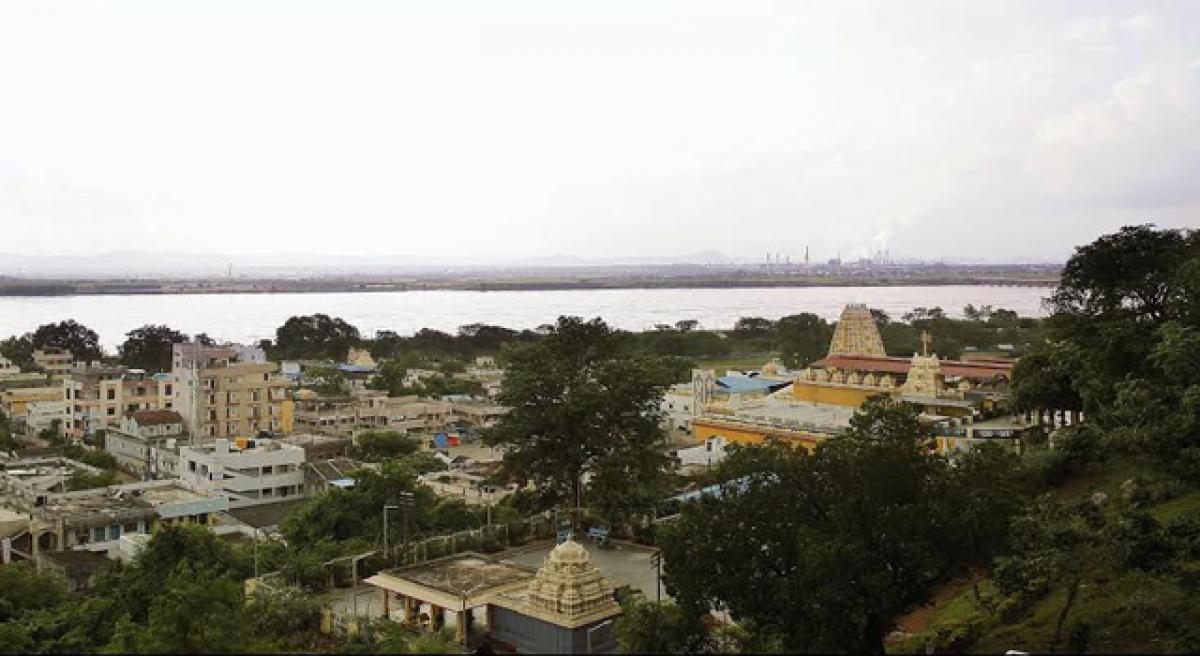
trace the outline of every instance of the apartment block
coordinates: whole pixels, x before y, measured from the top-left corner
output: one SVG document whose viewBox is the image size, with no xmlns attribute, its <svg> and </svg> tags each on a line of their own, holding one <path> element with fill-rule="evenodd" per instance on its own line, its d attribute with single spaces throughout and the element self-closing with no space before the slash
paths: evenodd
<svg viewBox="0 0 1200 656">
<path fill-rule="evenodd" d="M 170 410 L 145 410 L 126 414 L 122 419 L 119 427 L 105 432 L 104 450 L 113 455 L 122 467 L 147 479 L 174 477 L 178 473 L 176 469 L 164 463 L 178 461 L 178 448 L 186 440 L 183 419 L 177 412 Z"/>
<path fill-rule="evenodd" d="M 231 442 L 225 439 L 217 439 L 203 445 L 185 446 L 180 449 L 180 479 L 198 489 L 214 492 L 227 497 L 231 508 L 250 506 L 303 496 L 305 492 L 305 453 L 304 448 L 267 439 L 241 439 Z"/>
<path fill-rule="evenodd" d="M 74 358 L 71 352 L 64 349 L 52 347 L 33 350 L 33 360 L 35 365 L 51 375 L 63 375 L 69 372 L 74 366 Z"/>
<path fill-rule="evenodd" d="M 72 369 L 63 381 L 63 400 L 69 405 L 63 424 L 64 435 L 74 438 L 93 436 L 98 430 L 118 427 L 125 413 L 147 410 L 172 410 L 175 405 L 175 385 L 168 374 L 151 375 L 142 370 L 120 367 L 90 366 Z"/>
<path fill-rule="evenodd" d="M 279 374 L 277 364 L 262 361 L 260 349 L 233 345 L 209 346 L 186 343 L 174 345 L 172 379 L 175 383 L 176 408 L 183 417 L 189 433 L 200 438 L 222 438 L 253 437 L 263 432 L 289 433 L 293 425 L 293 405 L 286 392 L 292 383 Z"/>
</svg>

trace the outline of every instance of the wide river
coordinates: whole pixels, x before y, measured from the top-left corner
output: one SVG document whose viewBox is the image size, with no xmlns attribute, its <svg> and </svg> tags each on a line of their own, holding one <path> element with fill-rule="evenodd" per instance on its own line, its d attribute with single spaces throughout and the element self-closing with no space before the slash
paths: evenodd
<svg viewBox="0 0 1200 656">
<path fill-rule="evenodd" d="M 914 286 L 910 287 L 847 287 L 500 291 L 410 291 L 406 292 L 165 295 L 112 295 L 41 297 L 0 297 L 0 338 L 33 330 L 40 324 L 72 318 L 99 332 L 104 348 L 113 352 L 127 331 L 148 323 L 165 324 L 189 334 L 204 332 L 219 340 L 250 342 L 274 336 L 274 332 L 289 316 L 319 313 L 342 317 L 368 336 L 383 328 L 407 335 L 425 327 L 454 333 L 460 325 L 479 322 L 522 330 L 553 322 L 559 315 L 599 316 L 620 329 L 641 330 L 683 319 L 697 319 L 705 329 L 731 328 L 739 317 L 758 316 L 772 319 L 807 311 L 834 320 L 846 302 L 860 302 L 898 317 L 915 307 L 941 306 L 949 315 L 960 315 L 965 304 L 986 305 L 1014 310 L 1025 316 L 1044 316 L 1042 301 L 1051 288 L 1006 286 Z"/>
</svg>

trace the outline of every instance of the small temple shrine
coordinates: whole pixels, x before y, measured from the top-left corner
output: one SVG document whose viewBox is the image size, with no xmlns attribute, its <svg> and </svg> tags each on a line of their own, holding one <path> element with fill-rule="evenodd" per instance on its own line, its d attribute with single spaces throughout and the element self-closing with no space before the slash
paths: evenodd
<svg viewBox="0 0 1200 656">
<path fill-rule="evenodd" d="M 465 553 L 417 564 L 386 570 L 365 580 L 383 591 L 385 615 L 426 630 L 440 631 L 452 616 L 457 639 L 464 644 L 487 643 L 493 651 L 503 653 L 551 653 L 558 654 L 617 653 L 617 643 L 612 622 L 622 611 L 614 596 L 615 585 L 596 568 L 587 549 L 570 537 L 552 549 L 537 570 L 475 553 Z M 475 631 L 482 618 L 482 631 Z"/>
</svg>

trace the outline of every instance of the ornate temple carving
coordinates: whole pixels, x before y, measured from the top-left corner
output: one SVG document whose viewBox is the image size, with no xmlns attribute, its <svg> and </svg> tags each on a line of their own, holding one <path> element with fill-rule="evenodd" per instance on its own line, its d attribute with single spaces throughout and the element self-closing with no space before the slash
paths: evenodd
<svg viewBox="0 0 1200 656">
<path fill-rule="evenodd" d="M 530 585 L 528 603 L 535 608 L 567 617 L 584 615 L 615 605 L 612 585 L 591 562 L 590 555 L 585 548 L 571 538 L 552 549 Z"/>
<path fill-rule="evenodd" d="M 874 318 L 865 304 L 847 304 L 844 309 L 837 324 L 828 355 L 848 355 L 886 357 L 886 352 Z"/>
<path fill-rule="evenodd" d="M 943 386 L 943 378 L 939 358 L 935 355 L 927 355 L 914 354 L 907 378 L 902 388 L 903 394 L 915 396 L 932 397 L 937 397 Z"/>
</svg>

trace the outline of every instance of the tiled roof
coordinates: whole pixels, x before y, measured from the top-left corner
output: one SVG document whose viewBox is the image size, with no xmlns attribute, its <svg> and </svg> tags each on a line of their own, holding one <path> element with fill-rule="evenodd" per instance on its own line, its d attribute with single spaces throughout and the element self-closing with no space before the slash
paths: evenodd
<svg viewBox="0 0 1200 656">
<path fill-rule="evenodd" d="M 829 356 L 810 365 L 814 368 L 833 369 L 852 371 L 895 374 L 907 374 L 911 364 L 910 358 L 837 355 Z M 976 380 L 990 380 L 998 377 L 1011 378 L 1013 363 L 989 362 L 970 362 L 950 360 L 943 360 L 939 363 L 942 374 Z"/>
<path fill-rule="evenodd" d="M 126 416 L 133 419 L 141 426 L 174 424 L 184 422 L 180 414 L 171 410 L 143 410 L 126 413 Z"/>
</svg>

